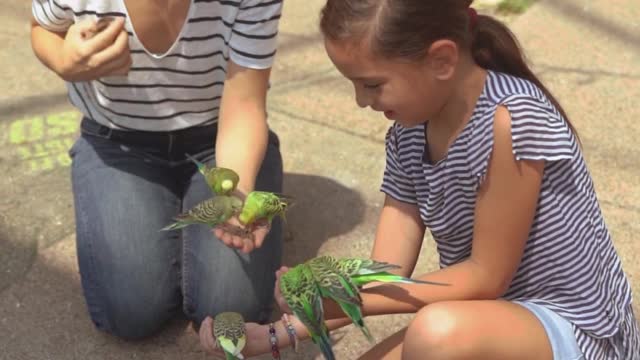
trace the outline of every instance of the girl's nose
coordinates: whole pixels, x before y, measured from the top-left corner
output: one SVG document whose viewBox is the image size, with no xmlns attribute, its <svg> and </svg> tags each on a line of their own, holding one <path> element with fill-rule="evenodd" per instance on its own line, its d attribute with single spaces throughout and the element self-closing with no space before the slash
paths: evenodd
<svg viewBox="0 0 640 360">
<path fill-rule="evenodd" d="M 371 97 L 367 95 L 365 90 L 363 89 L 359 89 L 356 85 L 355 90 L 355 96 L 357 105 L 362 108 L 366 108 L 366 107 L 371 105 Z"/>
</svg>

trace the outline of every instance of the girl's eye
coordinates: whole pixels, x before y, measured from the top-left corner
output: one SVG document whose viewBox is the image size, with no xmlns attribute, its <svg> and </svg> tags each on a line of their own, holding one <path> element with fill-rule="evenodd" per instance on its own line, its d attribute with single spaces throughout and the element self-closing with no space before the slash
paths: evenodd
<svg viewBox="0 0 640 360">
<path fill-rule="evenodd" d="M 367 89 L 375 89 L 379 87 L 381 85 L 379 84 L 364 84 L 363 87 Z"/>
</svg>

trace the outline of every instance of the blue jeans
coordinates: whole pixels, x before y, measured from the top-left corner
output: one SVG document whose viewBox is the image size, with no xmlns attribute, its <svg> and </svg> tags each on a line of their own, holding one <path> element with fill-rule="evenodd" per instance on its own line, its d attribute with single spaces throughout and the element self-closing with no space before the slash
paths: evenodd
<svg viewBox="0 0 640 360">
<path fill-rule="evenodd" d="M 182 310 L 187 317 L 199 324 L 205 316 L 224 311 L 236 311 L 242 313 L 247 321 L 266 322 L 271 314 L 276 269 L 280 266 L 282 247 L 282 226 L 279 219 L 275 221 L 262 247 L 247 255 L 226 246 L 204 225 L 193 225 L 181 230 L 160 232 L 179 213 L 212 196 L 204 178 L 183 154 L 187 153 L 209 164 L 215 164 L 214 144 L 216 133 L 215 126 L 163 133 L 113 131 L 89 119 L 83 119 L 81 127 L 82 133 L 69 152 L 72 159 L 72 179 L 76 221 L 77 253 L 84 295 L 90 315 L 97 328 L 125 339 L 143 338 L 154 333 L 168 320 Z M 270 132 L 267 152 L 256 181 L 256 190 L 281 192 L 283 176 L 282 163 L 277 136 Z"/>
</svg>

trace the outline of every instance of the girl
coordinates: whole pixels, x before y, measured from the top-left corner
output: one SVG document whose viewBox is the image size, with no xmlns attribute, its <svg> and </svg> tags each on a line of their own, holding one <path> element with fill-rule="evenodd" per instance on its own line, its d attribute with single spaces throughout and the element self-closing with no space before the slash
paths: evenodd
<svg viewBox="0 0 640 360">
<path fill-rule="evenodd" d="M 362 357 L 368 359 L 640 359 L 639 330 L 632 308 L 630 287 L 608 233 L 576 135 L 561 106 L 526 65 L 516 41 L 508 29 L 491 17 L 477 15 L 468 0 L 328 0 L 322 12 L 321 26 L 328 55 L 339 71 L 354 84 L 357 104 L 381 112 L 393 122 L 386 137 L 387 162 L 381 189 L 386 195 L 371 258 L 402 265 L 401 274 L 409 277 L 415 267 L 425 228 L 430 230 L 437 244 L 442 269 L 419 277 L 424 280 L 444 282 L 451 286 L 407 285 L 379 285 L 363 290 L 363 313 L 370 315 L 416 312 L 414 319 L 407 328 L 383 341 Z M 247 353 L 263 351 L 268 344 L 266 327 L 250 326 Z M 328 319 L 342 316 L 335 303 L 325 302 Z M 275 324 L 280 344 L 290 343 L 280 323 Z M 298 336 L 307 336 L 303 326 L 293 319 Z M 201 335 L 205 346 L 211 347 L 204 325 Z M 290 311 L 277 291 L 278 302 L 285 312 Z M 330 328 L 345 322 L 333 321 Z"/>
<path fill-rule="evenodd" d="M 177 214 L 212 196 L 203 178 L 184 154 L 190 154 L 204 162 L 237 170 L 241 179 L 238 188 L 240 195 L 255 189 L 280 192 L 282 184 L 282 161 L 276 135 L 269 132 L 265 108 L 269 75 L 275 52 L 277 31 L 282 5 L 282 0 L 199 1 L 195 0 L 33 0 L 32 44 L 36 56 L 48 67 L 66 81 L 71 101 L 84 116 L 81 126 L 82 134 L 70 151 L 73 160 L 72 179 L 75 203 L 78 258 L 84 294 L 91 317 L 98 328 L 126 339 L 142 338 L 152 334 L 180 310 L 198 324 L 207 314 L 236 310 L 252 321 L 265 322 L 271 311 L 275 271 L 280 265 L 282 235 L 279 223 L 275 223 L 265 240 L 266 230 L 256 231 L 253 241 L 216 230 L 217 242 L 206 226 L 192 226 L 180 231 L 160 232 Z M 116 19 L 110 22 L 95 19 Z"/>
</svg>

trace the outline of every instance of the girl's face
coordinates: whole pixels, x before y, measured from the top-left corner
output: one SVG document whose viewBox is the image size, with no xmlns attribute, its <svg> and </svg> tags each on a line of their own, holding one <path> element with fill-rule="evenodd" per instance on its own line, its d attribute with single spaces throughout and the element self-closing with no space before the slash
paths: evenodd
<svg viewBox="0 0 640 360">
<path fill-rule="evenodd" d="M 405 127 L 413 127 L 424 123 L 438 114 L 444 106 L 450 92 L 450 81 L 442 81 L 441 71 L 434 68 L 432 59 L 428 56 L 423 60 L 415 62 L 387 60 L 375 57 L 364 47 L 348 42 L 333 42 L 326 39 L 325 47 L 329 57 L 339 71 L 354 84 L 356 102 L 361 108 L 369 107 L 375 111 L 383 112 L 389 120 L 393 120 Z"/>
</svg>

